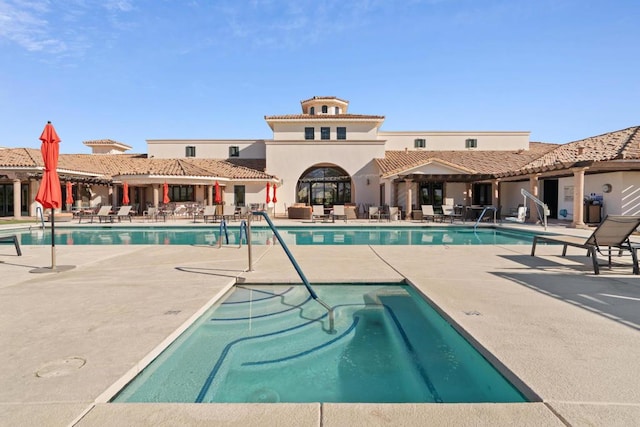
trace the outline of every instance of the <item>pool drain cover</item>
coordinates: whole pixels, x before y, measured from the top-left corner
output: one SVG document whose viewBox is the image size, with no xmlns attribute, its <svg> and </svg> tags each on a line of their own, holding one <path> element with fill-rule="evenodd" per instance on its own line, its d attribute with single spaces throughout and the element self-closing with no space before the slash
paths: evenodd
<svg viewBox="0 0 640 427">
<path fill-rule="evenodd" d="M 258 390 L 257 390 L 251 394 L 249 398 L 249 402 L 254 403 L 276 403 L 280 401 L 279 394 L 275 390 L 268 388 L 263 388 Z"/>
<path fill-rule="evenodd" d="M 69 375 L 81 368 L 86 364 L 86 360 L 79 357 L 71 357 L 69 358 L 63 359 L 50 362 L 41 367 L 36 373 L 36 377 L 45 378 L 59 377 Z"/>
</svg>

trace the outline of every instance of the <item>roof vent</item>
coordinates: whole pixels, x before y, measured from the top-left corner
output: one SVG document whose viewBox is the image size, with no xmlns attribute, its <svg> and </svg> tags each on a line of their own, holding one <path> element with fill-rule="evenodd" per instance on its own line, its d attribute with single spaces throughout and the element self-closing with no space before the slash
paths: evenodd
<svg viewBox="0 0 640 427">
<path fill-rule="evenodd" d="M 578 155 L 582 155 L 584 152 L 584 148 L 583 146 L 579 146 L 577 149 Z"/>
<path fill-rule="evenodd" d="M 408 147 L 405 147 L 404 151 L 406 152 L 404 153 L 408 153 Z"/>
</svg>

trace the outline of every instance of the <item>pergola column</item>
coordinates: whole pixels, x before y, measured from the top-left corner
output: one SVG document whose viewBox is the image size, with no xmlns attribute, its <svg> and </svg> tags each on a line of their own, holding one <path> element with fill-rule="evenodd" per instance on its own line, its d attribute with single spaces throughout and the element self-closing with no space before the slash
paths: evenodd
<svg viewBox="0 0 640 427">
<path fill-rule="evenodd" d="M 13 214 L 14 218 L 21 218 L 21 179 L 13 179 Z"/>
<path fill-rule="evenodd" d="M 500 194 L 500 182 L 498 179 L 494 179 L 491 183 L 492 183 L 492 205 L 493 203 L 496 207 L 496 208 L 500 209 L 501 205 Z"/>
<path fill-rule="evenodd" d="M 413 181 L 410 179 L 405 179 L 406 194 L 405 209 L 405 219 L 409 221 L 411 220 L 412 214 L 412 204 L 413 198 L 412 193 Z"/>
<path fill-rule="evenodd" d="M 114 207 L 119 206 L 118 199 L 118 193 L 119 193 L 118 189 L 118 185 L 114 184 L 113 184 L 111 188 L 112 192 L 112 206 Z"/>
<path fill-rule="evenodd" d="M 213 205 L 213 190 L 214 186 L 212 185 L 208 185 L 207 188 L 207 205 L 209 205 L 209 206 Z"/>
<path fill-rule="evenodd" d="M 530 182 L 530 187 L 529 192 L 534 196 L 539 199 L 539 178 L 540 174 L 531 174 L 529 182 Z M 530 219 L 531 222 L 536 223 L 539 221 L 538 209 L 537 205 L 533 200 L 529 200 L 528 207 L 529 207 Z"/>
<path fill-rule="evenodd" d="M 573 203 L 573 219 L 570 227 L 579 228 L 586 228 L 583 218 L 584 214 L 584 204 L 583 200 L 584 196 L 584 179 L 585 171 L 589 168 L 585 167 L 578 168 L 573 168 L 574 180 Z"/>
<path fill-rule="evenodd" d="M 158 184 L 154 184 L 153 187 L 153 204 L 156 209 L 159 205 L 159 186 Z"/>
</svg>

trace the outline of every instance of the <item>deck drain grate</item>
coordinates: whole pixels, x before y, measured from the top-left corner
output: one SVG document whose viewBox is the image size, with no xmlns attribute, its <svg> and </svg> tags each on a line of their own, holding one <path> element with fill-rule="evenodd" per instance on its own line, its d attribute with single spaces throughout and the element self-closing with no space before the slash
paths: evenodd
<svg viewBox="0 0 640 427">
<path fill-rule="evenodd" d="M 464 314 L 470 316 L 480 316 L 481 314 L 481 313 L 475 310 L 471 310 L 473 311 L 465 311 Z"/>
<path fill-rule="evenodd" d="M 180 310 L 169 310 L 164 313 L 164 315 L 176 315 L 180 313 L 182 311 Z"/>
</svg>

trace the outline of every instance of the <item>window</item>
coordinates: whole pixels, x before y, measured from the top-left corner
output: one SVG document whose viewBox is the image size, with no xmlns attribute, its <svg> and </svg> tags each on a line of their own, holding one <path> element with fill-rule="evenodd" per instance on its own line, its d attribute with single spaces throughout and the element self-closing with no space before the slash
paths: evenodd
<svg viewBox="0 0 640 427">
<path fill-rule="evenodd" d="M 313 140 L 314 138 L 314 128 L 312 127 L 305 127 L 305 140 Z"/>
<path fill-rule="evenodd" d="M 340 140 L 346 140 L 346 127 L 337 127 L 337 139 Z"/>
<path fill-rule="evenodd" d="M 334 114 L 338 115 L 339 113 L 340 115 L 340 108 L 336 106 L 335 108 L 334 106 Z"/>
<path fill-rule="evenodd" d="M 185 155 L 185 157 L 196 157 L 196 147 L 194 146 L 186 146 Z"/>
<path fill-rule="evenodd" d="M 311 115 L 315 115 L 315 107 L 310 107 L 310 113 Z"/>
<path fill-rule="evenodd" d="M 240 151 L 238 146 L 230 146 L 229 149 L 229 157 L 239 157 L 239 155 Z"/>
<path fill-rule="evenodd" d="M 236 206 L 245 206 L 245 186 L 243 185 L 235 185 L 234 188 L 234 202 Z"/>
<path fill-rule="evenodd" d="M 415 138 L 414 143 L 415 148 L 425 148 L 426 146 L 426 140 L 424 139 L 416 139 Z"/>
<path fill-rule="evenodd" d="M 330 139 L 330 127 L 321 127 L 321 138 L 322 140 L 326 140 Z"/>
<path fill-rule="evenodd" d="M 322 113 L 324 114 L 328 113 L 328 106 L 324 105 L 320 108 L 322 108 Z"/>
<path fill-rule="evenodd" d="M 193 189 L 195 188 L 190 185 L 169 185 L 169 197 L 172 202 L 191 202 L 195 201 Z"/>
<path fill-rule="evenodd" d="M 468 148 L 477 148 L 477 139 L 466 139 L 465 143 L 465 147 Z"/>
<path fill-rule="evenodd" d="M 297 184 L 296 199 L 296 203 L 304 203 L 308 205 L 318 204 L 322 204 L 326 206 L 331 206 L 335 204 L 343 204 L 351 202 L 351 177 L 341 168 L 335 167 L 312 167 L 303 173 Z"/>
</svg>

